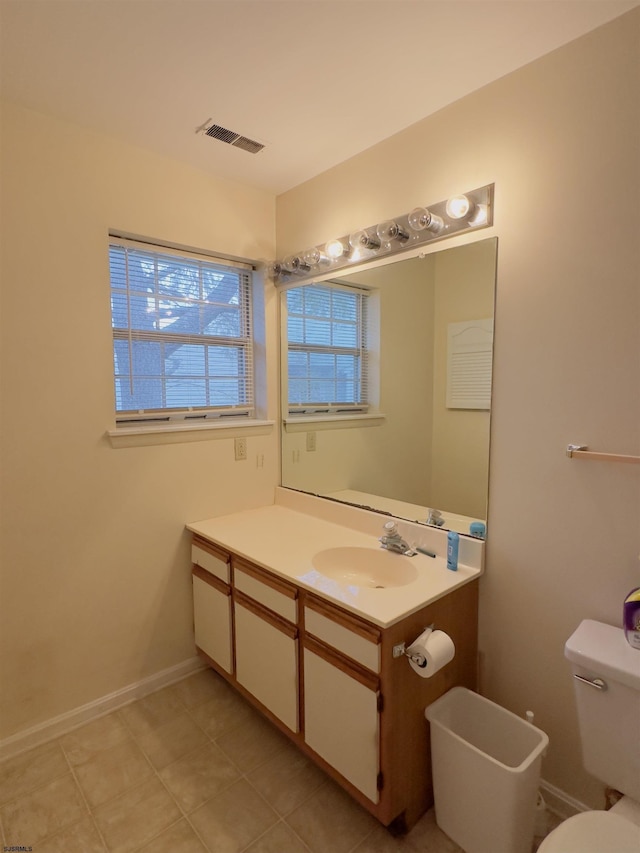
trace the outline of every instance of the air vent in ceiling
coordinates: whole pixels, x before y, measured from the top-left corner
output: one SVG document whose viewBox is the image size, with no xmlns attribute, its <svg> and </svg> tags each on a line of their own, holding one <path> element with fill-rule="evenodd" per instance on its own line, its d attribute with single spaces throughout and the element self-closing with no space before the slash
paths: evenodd
<svg viewBox="0 0 640 853">
<path fill-rule="evenodd" d="M 257 153 L 265 147 L 264 145 L 256 141 L 243 136 L 238 136 L 238 138 L 232 143 L 233 145 L 251 153 Z"/>
<path fill-rule="evenodd" d="M 198 128 L 196 132 L 203 132 L 208 136 L 254 154 L 258 153 L 265 147 L 264 144 L 233 131 L 218 125 L 210 123 L 210 119 Z"/>
</svg>

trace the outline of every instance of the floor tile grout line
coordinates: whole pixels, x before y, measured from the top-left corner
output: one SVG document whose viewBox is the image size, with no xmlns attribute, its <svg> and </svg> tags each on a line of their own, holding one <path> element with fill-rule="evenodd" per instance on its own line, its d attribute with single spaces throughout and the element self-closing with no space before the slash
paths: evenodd
<svg viewBox="0 0 640 853">
<path fill-rule="evenodd" d="M 192 823 L 188 816 L 184 816 L 187 823 L 195 835 L 202 844 L 207 853 L 215 853 L 206 841 L 198 830 L 196 826 Z"/>
<path fill-rule="evenodd" d="M 127 793 L 136 789 L 147 782 L 149 779 L 143 779 L 138 781 L 121 791 L 94 806 L 90 805 L 88 800 L 85 795 L 80 782 L 76 776 L 73 766 L 67 757 L 65 752 L 65 757 L 71 768 L 74 778 L 89 809 L 92 813 L 96 810 L 113 802 L 119 797 Z M 144 759 L 152 772 L 157 774 L 155 767 L 127 726 L 128 732 L 132 741 L 140 751 Z M 120 743 L 126 743 L 125 739 Z"/>
<path fill-rule="evenodd" d="M 252 782 L 249 775 L 266 766 L 278 756 L 289 743 L 288 738 L 270 754 L 253 767 L 243 770 L 233 758 L 222 748 L 218 742 L 224 736 L 236 731 L 241 727 L 241 723 L 212 736 L 194 716 L 193 711 L 214 697 L 202 695 L 199 701 L 186 703 L 179 693 L 178 685 L 182 682 L 199 674 L 197 673 L 188 675 L 172 684 L 132 701 L 100 717 L 105 717 L 113 714 L 123 726 L 126 733 L 140 751 L 152 772 L 152 776 L 126 789 L 103 803 L 99 804 L 96 809 L 112 802 L 120 796 L 134 790 L 155 776 L 176 806 L 180 816 L 135 850 L 141 850 L 155 839 L 176 825 L 183 819 L 197 838 L 210 853 L 214 853 L 190 820 L 192 814 L 220 793 L 243 779 L 248 783 L 253 790 L 274 814 L 275 820 L 261 835 L 251 841 L 245 850 L 266 834 L 281 822 L 287 828 L 309 853 L 314 853 L 298 834 L 288 821 L 292 814 L 310 800 L 325 786 L 332 780 L 327 776 L 302 800 L 286 814 L 281 814 L 268 800 Z M 206 737 L 208 743 L 216 746 L 238 773 L 238 778 L 226 784 L 209 798 L 190 810 L 184 809 L 162 778 L 161 771 L 175 763 L 180 761 L 203 747 L 195 747 L 167 764 L 161 768 L 156 768 L 145 749 L 139 740 L 143 735 L 134 731 L 126 719 L 126 715 L 122 713 L 124 709 L 160 692 L 162 690 L 170 691 L 174 695 L 181 710 L 177 711 L 176 716 L 184 712 L 194 724 Z M 50 744 L 55 742 L 62 753 L 71 776 L 79 792 L 88 814 L 98 834 L 99 839 L 105 850 L 110 850 L 97 823 L 93 807 L 89 805 L 88 800 L 80 784 L 74 768 L 61 742 L 62 738 L 71 732 L 66 732 L 46 742 Z M 61 774 L 29 791 L 27 795 L 39 790 L 57 779 L 63 778 L 66 774 Z M 374 830 L 372 829 L 350 849 L 352 853 L 370 837 Z M 73 732 L 95 721 L 92 720 L 82 725 L 74 727 Z M 165 724 L 161 722 L 160 726 L 152 726 L 149 731 L 156 729 Z M 275 732 L 279 731 L 278 726 L 273 726 Z M 1 827 L 5 842 L 4 827 Z M 52 833 L 47 839 L 58 833 Z M 6 802 L 13 802 L 18 797 Z M 35 749 L 45 744 L 39 744 Z"/>
<path fill-rule="evenodd" d="M 188 812 L 183 811 L 191 827 L 195 831 L 195 827 L 191 822 L 190 817 L 193 813 L 210 801 L 223 790 L 227 790 L 243 778 L 251 787 L 272 810 L 276 815 L 278 820 L 268 828 L 257 838 L 251 841 L 245 850 L 247 849 L 275 826 L 279 823 L 283 823 L 294 835 L 301 843 L 308 852 L 312 853 L 312 851 L 291 825 L 288 821 L 288 817 L 295 811 L 309 801 L 323 787 L 328 785 L 331 781 L 329 776 L 325 774 L 325 779 L 306 797 L 298 803 L 287 815 L 281 815 L 252 782 L 248 775 L 263 767 L 264 767 L 278 755 L 288 744 L 290 739 L 280 748 L 253 767 L 243 770 L 224 749 L 224 748 L 217 743 L 218 739 L 238 729 L 241 724 L 239 725 L 220 733 L 214 737 L 207 735 L 212 743 L 216 746 L 238 771 L 241 774 L 239 778 L 229 783 L 222 788 L 211 797 Z M 356 843 L 349 853 L 351 853 L 369 837 L 373 832 L 373 828 L 360 839 Z M 188 713 L 193 717 L 191 713 L 192 709 L 210 700 L 210 697 L 187 708 Z M 197 835 L 208 850 L 209 848 L 204 839 L 200 838 L 199 834 L 196 832 Z M 281 731 L 272 723 L 273 729 L 277 732 Z M 292 740 L 290 744 L 295 745 Z M 194 717 L 194 722 L 198 723 Z"/>
<path fill-rule="evenodd" d="M 85 807 L 87 813 L 79 820 L 70 825 L 74 826 L 86 817 L 90 819 L 98 834 L 99 839 L 105 850 L 109 850 L 108 844 L 98 826 L 94 810 L 113 802 L 119 797 L 134 790 L 147 782 L 147 778 L 129 787 L 94 807 L 90 804 L 68 755 L 61 742 L 63 737 L 90 724 L 93 720 L 49 740 L 47 744 L 56 743 L 63 756 L 67 770 L 39 785 L 20 796 L 5 802 L 9 803 L 30 795 L 44 788 L 52 782 L 70 775 Z M 145 696 L 128 703 L 100 717 L 106 717 L 113 714 L 123 726 L 128 738 L 123 738 L 122 743 L 130 739 L 139 750 L 153 774 L 178 808 L 180 816 L 177 820 L 162 829 L 154 838 L 166 831 L 183 819 L 187 821 L 189 825 L 208 850 L 208 846 L 189 819 L 189 815 L 213 798 L 214 795 L 188 812 L 181 806 L 176 797 L 164 782 L 160 774 L 160 770 L 165 768 L 156 768 L 147 752 L 138 739 L 142 736 L 136 732 L 127 721 L 126 715 L 120 713 L 125 707 L 129 707 L 146 698 Z M 209 742 L 216 746 L 237 771 L 240 775 L 237 779 L 225 785 L 219 790 L 225 790 L 241 779 L 245 780 L 272 811 L 276 818 L 270 828 L 285 820 L 251 783 L 247 776 L 247 772 L 252 772 L 263 766 L 280 752 L 280 748 L 248 771 L 244 771 L 224 750 L 215 740 L 239 728 L 240 724 L 221 733 L 215 738 L 208 734 L 193 716 L 191 710 L 210 699 L 204 699 L 188 707 L 176 689 L 173 693 L 183 709 L 197 728 L 204 734 Z M 200 747 L 197 747 L 174 760 L 178 761 L 195 751 Z M 53 837 L 61 830 L 57 830 L 39 841 L 44 841 Z M 139 849 L 143 849 L 146 844 L 154 840 L 149 838 Z M 176 684 L 161 689 L 171 690 Z M 165 724 L 163 723 L 158 726 L 153 726 L 150 730 L 156 729 Z M 2 826 L 3 840 L 7 840 L 4 834 L 4 826 Z M 147 695 L 154 695 L 161 691 L 156 691 Z M 167 767 L 176 762 L 170 762 Z"/>
<path fill-rule="evenodd" d="M 65 830 L 77 825 L 87 817 L 89 817 L 97 832 L 105 851 L 109 850 L 96 822 L 92 810 L 80 785 L 72 766 L 60 741 L 60 737 L 56 737 L 47 743 L 57 743 L 62 753 L 67 766 L 66 772 L 53 777 L 46 782 L 11 800 L 7 801 L 1 806 L 3 807 L 8 804 L 33 795 L 45 788 L 53 782 L 63 779 L 67 776 L 71 777 L 82 800 L 86 809 L 86 813 L 77 820 L 64 827 L 58 827 L 52 832 L 38 840 L 38 845 L 53 838 Z M 2 827 L 3 845 L 8 847 L 8 843 L 4 827 L 4 821 L 2 821 Z"/>
<path fill-rule="evenodd" d="M 154 838 L 165 832 L 181 820 L 185 819 L 192 830 L 204 846 L 209 852 L 210 849 L 189 818 L 191 814 L 215 796 L 215 794 L 202 803 L 188 811 L 184 808 L 160 775 L 160 770 L 165 768 L 157 769 L 150 759 L 142 744 L 137 740 L 140 736 L 133 729 L 122 714 L 121 721 L 131 737 L 144 756 L 161 785 L 171 798 L 180 812 L 180 818 L 176 821 L 160 831 Z M 211 744 L 216 745 L 214 740 L 191 715 L 190 710 L 179 696 L 176 697 L 193 722 L 205 735 Z M 220 747 L 218 747 L 223 753 L 240 775 L 237 779 L 223 786 L 217 793 L 218 794 L 223 790 L 225 790 L 240 779 L 244 775 L 236 763 L 232 761 Z M 177 758 L 165 766 L 168 767 L 175 763 L 196 752 L 200 747 L 194 747 L 194 749 Z M 144 846 L 150 843 L 154 839 L 148 839 L 138 850 L 144 849 Z M 126 790 L 132 791 L 137 785 Z M 115 797 L 107 802 L 111 802 L 117 797 Z M 194 708 L 198 704 L 203 703 L 195 703 Z M 161 727 L 157 726 L 154 729 Z"/>
<path fill-rule="evenodd" d="M 60 739 L 58 739 L 58 743 L 66 761 L 72 776 L 83 800 L 87 809 L 90 819 L 96 831 L 105 851 L 109 851 L 109 848 L 97 822 L 93 813 L 93 809 L 89 803 L 80 783 L 77 777 L 73 766 Z"/>
<path fill-rule="evenodd" d="M 197 721 L 191 712 L 195 708 L 209 701 L 211 697 L 206 698 L 189 706 L 178 696 L 187 712 L 194 722 L 208 737 L 212 744 L 216 746 L 237 770 L 241 774 L 239 778 L 227 784 L 217 792 L 205 801 L 187 812 L 178 804 L 189 824 L 209 851 L 206 841 L 200 837 L 190 819 L 190 815 L 209 802 L 223 790 L 226 790 L 244 778 L 251 787 L 272 810 L 276 815 L 278 820 L 257 838 L 250 842 L 247 849 L 279 823 L 282 823 L 288 828 L 310 853 L 313 853 L 308 846 L 289 823 L 287 819 L 291 814 L 310 800 L 323 787 L 329 784 L 330 778 L 325 773 L 326 778 L 305 798 L 301 801 L 286 815 L 281 815 L 261 793 L 249 778 L 249 774 L 265 766 L 279 753 L 284 749 L 286 745 L 280 748 L 253 767 L 243 770 L 216 740 L 235 731 L 241 727 L 241 723 L 220 733 L 214 737 L 208 734 Z M 374 829 L 370 829 L 362 838 L 358 840 L 348 853 L 352 853 L 372 835 Z M 277 732 L 281 731 L 272 723 L 273 729 Z M 182 760 L 186 755 L 175 760 Z M 293 741 L 289 741 L 294 745 Z"/>
<path fill-rule="evenodd" d="M 150 844 L 174 827 L 178 825 L 181 821 L 186 820 L 185 816 L 181 814 L 180 817 L 162 829 L 152 837 L 146 840 L 139 846 L 133 849 L 130 853 L 139 853 L 145 849 Z M 107 850 L 111 853 L 111 852 L 107 846 Z"/>
<path fill-rule="evenodd" d="M 191 814 L 223 790 L 225 790 L 239 780 L 244 775 L 241 769 L 215 742 L 210 735 L 199 726 L 211 744 L 217 747 L 238 773 L 239 777 L 223 785 L 216 794 L 199 804 L 192 809 L 188 810 L 183 807 L 163 779 L 161 775 L 161 770 L 164 770 L 192 755 L 199 751 L 202 748 L 198 746 L 161 768 L 156 768 L 149 758 L 143 747 L 138 741 L 134 732 L 130 728 L 129 730 L 136 744 L 143 753 L 151 765 L 152 769 L 162 785 L 172 798 L 181 812 L 182 816 L 188 819 Z"/>
<path fill-rule="evenodd" d="M 58 781 L 68 775 L 68 770 L 63 773 L 57 774 L 49 779 L 45 782 L 40 784 L 33 788 L 7 800 L 0 804 L 0 810 L 4 809 L 7 806 L 19 800 L 37 793 L 49 785 L 53 782 Z"/>
<path fill-rule="evenodd" d="M 305 804 L 317 794 L 319 790 L 327 785 L 331 781 L 328 776 L 320 782 L 320 783 L 311 793 L 299 802 L 286 814 L 281 814 L 277 812 L 283 821 L 287 822 L 290 815 Z M 266 799 L 248 777 L 248 774 L 245 774 L 247 781 L 256 792 Z M 266 766 L 266 762 L 258 767 L 254 768 L 250 771 L 252 773 L 259 768 Z"/>
<path fill-rule="evenodd" d="M 347 853 L 356 853 L 361 846 L 372 836 L 375 830 L 373 827 L 372 829 L 363 836 L 363 838 L 358 841 Z M 409 850 L 407 853 L 411 853 Z"/>
<path fill-rule="evenodd" d="M 37 792 L 53 782 L 62 778 L 67 774 L 67 770 L 66 770 L 49 778 L 44 782 L 33 787 L 16 796 L 14 796 L 0 803 L 0 810 L 6 806 L 24 797 L 29 796 Z M 58 742 L 59 738 L 55 737 L 51 741 L 47 742 L 48 745 Z M 57 743 L 59 747 L 66 761 L 66 755 L 60 743 Z M 9 762 L 14 756 L 4 760 Z M 1 767 L 3 762 L 0 762 L 0 769 Z"/>
<path fill-rule="evenodd" d="M 325 779 L 306 797 L 285 815 L 283 815 L 276 811 L 274 806 L 267 802 L 279 817 L 279 822 L 284 823 L 285 825 L 302 844 L 309 853 L 314 853 L 308 845 L 289 822 L 288 818 L 295 812 L 311 800 L 323 788 L 331 784 L 337 784 L 325 773 Z M 373 827 L 360 839 L 353 846 L 347 853 L 354 853 L 358 846 L 364 843 L 374 831 Z M 266 800 L 266 799 L 247 776 L 247 781 L 256 792 Z M 254 839 L 246 849 L 258 839 Z M 265 834 L 270 830 L 265 830 Z"/>
<path fill-rule="evenodd" d="M 186 817 L 183 811 L 170 790 L 168 790 L 157 770 L 147 753 L 139 742 L 137 736 L 127 722 L 125 717 L 119 713 L 121 709 L 115 709 L 112 714 L 121 722 L 125 729 L 129 739 L 133 742 L 144 758 L 152 773 L 151 777 L 142 780 L 118 793 L 95 806 L 90 805 L 76 776 L 70 761 L 61 743 L 60 746 L 85 803 L 106 851 L 111 851 L 100 829 L 94 811 L 113 802 L 120 797 L 135 790 L 148 782 L 150 778 L 156 777 L 163 788 L 175 803 L 180 813 L 180 817 L 175 821 L 160 831 L 155 837 L 165 831 Z M 137 849 L 141 849 L 153 839 L 149 839 Z M 128 705 L 133 705 L 139 700 L 135 700 Z M 124 738 L 122 743 L 127 742 Z"/>
<path fill-rule="evenodd" d="M 160 775 L 160 771 L 195 753 L 200 747 L 196 747 L 168 764 L 164 767 L 159 769 L 153 765 L 143 747 L 138 741 L 138 737 L 124 719 L 123 722 L 136 744 L 148 760 L 161 785 L 175 803 L 180 812 L 180 818 L 160 831 L 156 836 L 146 841 L 133 853 L 138 853 L 148 844 L 182 820 L 185 820 L 198 839 L 209 853 L 215 853 L 206 842 L 190 819 L 193 813 L 223 791 L 227 789 L 244 777 L 244 773 L 232 759 L 215 743 L 215 739 L 210 736 L 197 721 L 190 712 L 191 710 L 181 698 L 177 696 L 187 714 L 194 723 L 205 735 L 211 744 L 216 746 L 239 773 L 238 778 L 224 785 L 211 797 L 189 810 L 184 809 L 176 797 Z M 200 703 L 194 703 L 193 707 L 210 700 L 205 699 Z"/>
<path fill-rule="evenodd" d="M 166 832 L 184 819 L 208 852 L 209 848 L 200 836 L 195 827 L 189 819 L 188 814 L 183 808 L 177 798 L 162 778 L 158 769 L 150 761 L 142 746 L 138 742 L 135 735 L 127 725 L 127 727 L 134 740 L 149 762 L 156 777 L 163 788 L 171 798 L 180 812 L 180 818 L 164 828 L 152 838 L 147 840 L 144 844 L 137 848 L 133 853 L 137 853 L 159 836 Z M 197 747 L 193 750 L 177 759 L 177 761 L 195 752 L 200 747 Z M 211 742 L 211 738 L 204 732 L 204 733 Z M 126 726 L 127 721 L 123 721 Z M 169 767 L 174 762 L 170 762 Z"/>
<path fill-rule="evenodd" d="M 311 853 L 309 848 L 286 821 L 286 816 L 281 815 L 248 778 L 248 774 L 253 772 L 264 766 L 283 750 L 286 744 L 280 748 L 253 767 L 243 770 L 238 764 L 216 741 L 220 738 L 238 729 L 242 724 L 238 725 L 219 733 L 215 738 L 208 734 L 191 714 L 192 709 L 211 700 L 208 698 L 189 706 L 180 700 L 193 721 L 207 736 L 212 745 L 216 747 L 239 773 L 238 778 L 225 784 L 210 797 L 188 811 L 183 808 L 169 789 L 164 786 L 172 796 L 186 821 L 203 845 L 210 853 L 214 853 L 207 842 L 198 831 L 190 818 L 193 813 L 207 804 L 222 792 L 243 780 L 247 783 L 273 813 L 276 819 L 263 833 L 249 843 L 248 848 L 281 822 L 300 840 L 306 850 Z M 171 762 L 167 767 L 185 758 L 200 748 L 196 748 Z M 303 801 L 305 802 L 321 787 L 326 783 L 326 779 Z M 158 770 L 155 771 L 164 785 Z M 304 803 L 300 802 L 296 808 Z M 135 738 L 133 731 L 131 735 Z M 138 744 L 142 750 L 142 745 Z M 278 731 L 277 727 L 273 728 Z"/>
<path fill-rule="evenodd" d="M 287 822 L 284 818 L 280 817 L 278 821 L 269 827 L 262 833 L 251 841 L 247 846 L 243 848 L 239 853 L 245 853 L 258 841 L 263 838 L 279 824 L 283 824 L 296 838 L 302 845 L 307 853 L 314 853 L 311 849 Z M 211 853 L 215 853 L 215 851 L 211 851 Z"/>
</svg>

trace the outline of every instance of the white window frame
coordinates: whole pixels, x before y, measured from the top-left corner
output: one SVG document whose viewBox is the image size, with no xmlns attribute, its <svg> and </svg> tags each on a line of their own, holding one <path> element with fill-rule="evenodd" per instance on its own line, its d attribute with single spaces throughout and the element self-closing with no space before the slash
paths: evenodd
<svg viewBox="0 0 640 853">
<path fill-rule="evenodd" d="M 192 406 L 139 410 L 116 410 L 117 403 L 114 398 L 115 428 L 107 431 L 115 446 L 121 446 L 114 441 L 117 436 L 180 431 L 198 431 L 204 429 L 226 429 L 259 428 L 273 425 L 273 421 L 258 420 L 256 415 L 253 313 L 253 265 L 249 263 L 220 257 L 183 248 L 165 245 L 143 239 L 132 239 L 119 234 L 109 233 L 109 253 L 114 246 L 117 250 L 140 251 L 145 253 L 186 259 L 191 262 L 230 269 L 239 274 L 241 299 L 244 304 L 240 307 L 242 336 L 221 337 L 184 334 L 184 342 L 240 345 L 245 353 L 246 373 L 245 389 L 247 397 L 243 403 L 226 406 Z M 136 333 L 128 323 L 126 328 L 113 329 L 113 340 L 112 353 L 114 373 L 114 391 L 116 378 L 115 355 L 115 340 L 136 341 Z M 163 333 L 156 329 L 144 335 L 144 340 L 163 340 Z M 174 343 L 181 338 L 168 334 Z M 110 295 L 114 291 L 110 285 Z"/>
</svg>

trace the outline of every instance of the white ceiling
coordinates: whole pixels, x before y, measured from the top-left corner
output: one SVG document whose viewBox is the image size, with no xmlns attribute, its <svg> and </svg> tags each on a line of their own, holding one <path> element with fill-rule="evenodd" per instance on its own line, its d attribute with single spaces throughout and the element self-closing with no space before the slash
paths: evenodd
<svg viewBox="0 0 640 853">
<path fill-rule="evenodd" d="M 188 163 L 198 169 L 280 193 L 345 160 L 467 94 L 639 5 L 635 0 L 0 0 L 0 80 L 4 97 Z M 255 155 L 195 132 L 210 117 L 216 123 L 267 145 Z"/>
</svg>

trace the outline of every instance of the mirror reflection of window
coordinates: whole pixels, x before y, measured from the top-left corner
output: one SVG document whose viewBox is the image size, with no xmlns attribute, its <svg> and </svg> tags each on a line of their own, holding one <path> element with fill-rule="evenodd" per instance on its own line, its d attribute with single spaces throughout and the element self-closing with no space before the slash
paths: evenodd
<svg viewBox="0 0 640 853">
<path fill-rule="evenodd" d="M 326 282 L 322 284 L 310 284 L 286 290 L 287 324 L 288 400 L 290 413 L 325 410 L 332 413 L 357 407 L 360 411 L 368 405 L 368 377 L 367 336 L 368 296 L 366 291 Z"/>
</svg>

